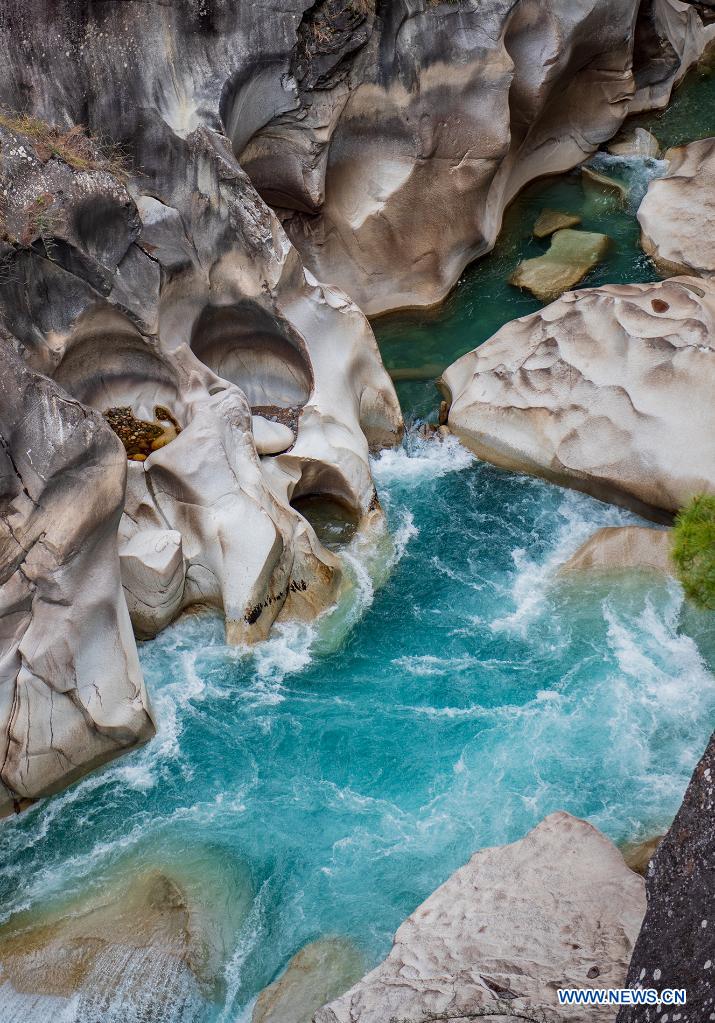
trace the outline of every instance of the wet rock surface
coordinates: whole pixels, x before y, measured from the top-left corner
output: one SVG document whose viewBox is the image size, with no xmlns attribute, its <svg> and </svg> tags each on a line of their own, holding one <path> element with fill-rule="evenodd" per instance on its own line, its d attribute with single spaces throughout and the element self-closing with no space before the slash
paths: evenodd
<svg viewBox="0 0 715 1023">
<path fill-rule="evenodd" d="M 479 1017 L 541 1019 L 554 1023 L 612 1022 L 613 1010 L 607 1007 L 558 1007 L 558 987 L 619 987 L 623 984 L 634 942 L 645 908 L 644 881 L 628 868 L 616 847 L 592 826 L 563 812 L 549 816 L 523 839 L 509 846 L 482 850 L 421 905 L 398 929 L 392 950 L 384 962 L 340 998 L 318 1011 L 314 1023 L 384 1023 L 389 1019 L 417 1021 Z"/>
<path fill-rule="evenodd" d="M 610 239 L 602 234 L 566 229 L 561 229 L 553 233 L 550 248 L 544 255 L 521 262 L 510 279 L 511 284 L 529 291 L 543 303 L 553 302 L 565 292 L 583 280 L 586 275 L 604 259 L 610 245 Z"/>
<path fill-rule="evenodd" d="M 590 537 L 559 570 L 560 575 L 567 576 L 573 573 L 607 573 L 638 570 L 651 570 L 673 575 L 676 569 L 671 557 L 673 541 L 671 530 L 661 530 L 636 526 L 608 527 L 599 530 Z"/>
<path fill-rule="evenodd" d="M 250 881 L 238 865 L 225 859 L 221 867 L 211 862 L 210 850 L 185 850 L 180 863 L 140 856 L 122 863 L 105 877 L 103 886 L 74 894 L 62 902 L 17 915 L 0 929 L 0 984 L 3 988 L 4 1006 L 17 1004 L 15 1020 L 61 1018 L 97 1023 L 118 1020 L 161 1020 L 178 1017 L 185 1023 L 196 1023 L 205 1018 L 206 1006 L 221 993 L 232 927 L 240 927 L 249 909 Z M 216 883 L 223 881 L 225 888 L 219 891 Z"/>
<path fill-rule="evenodd" d="M 302 949 L 291 959 L 282 975 L 260 993 L 253 1011 L 252 1023 L 311 1023 L 315 1012 L 324 1004 L 341 995 L 359 980 L 364 970 L 364 961 L 359 951 L 348 940 L 337 938 L 323 938 L 309 944 Z"/>
<path fill-rule="evenodd" d="M 715 932 L 712 919 L 713 893 L 713 867 L 715 863 L 715 735 L 695 771 L 675 821 L 660 845 L 646 876 L 648 907 L 628 971 L 628 985 L 634 988 L 687 989 L 687 1004 L 676 1008 L 670 1013 L 663 1007 L 649 1006 L 623 1007 L 617 1016 L 618 1023 L 651 1023 L 668 1015 L 670 1019 L 678 1018 L 683 1023 L 705 1023 L 715 1012 L 715 985 L 712 978 L 715 965 Z"/>
</svg>

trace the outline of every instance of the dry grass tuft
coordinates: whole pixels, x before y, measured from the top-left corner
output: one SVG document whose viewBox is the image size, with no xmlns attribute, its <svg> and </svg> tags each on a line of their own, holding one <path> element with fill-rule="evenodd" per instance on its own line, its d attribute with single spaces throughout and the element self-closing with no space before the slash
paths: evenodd
<svg viewBox="0 0 715 1023">
<path fill-rule="evenodd" d="M 119 146 L 104 143 L 91 137 L 83 126 L 76 125 L 68 130 L 61 129 L 31 115 L 0 111 L 0 125 L 8 130 L 28 137 L 33 143 L 38 157 L 42 160 L 48 160 L 54 157 L 61 160 L 78 171 L 104 170 L 121 179 L 126 179 L 128 170 L 126 157 Z"/>
</svg>

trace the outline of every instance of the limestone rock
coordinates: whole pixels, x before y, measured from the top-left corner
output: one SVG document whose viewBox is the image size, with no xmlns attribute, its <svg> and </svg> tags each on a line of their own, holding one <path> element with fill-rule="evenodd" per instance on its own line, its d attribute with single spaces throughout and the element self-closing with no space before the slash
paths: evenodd
<svg viewBox="0 0 715 1023">
<path fill-rule="evenodd" d="M 712 491 L 715 486 L 715 413 L 711 386 L 715 361 L 715 286 L 700 279 L 677 278 L 653 285 L 607 286 L 567 294 L 546 309 L 503 326 L 490 340 L 449 367 L 442 378 L 452 397 L 448 426 L 478 456 L 506 468 L 529 472 L 633 509 L 657 521 L 665 522 L 695 494 Z"/>
<path fill-rule="evenodd" d="M 311 1023 L 314 1013 L 325 1003 L 338 997 L 359 980 L 364 971 L 364 961 L 362 956 L 352 944 L 344 939 L 334 938 L 323 938 L 307 945 L 292 958 L 281 976 L 261 992 L 254 1008 L 252 1019 L 253 1023 Z"/>
<path fill-rule="evenodd" d="M 119 550 L 122 582 L 133 624 L 139 636 L 152 637 L 168 622 L 174 618 L 182 605 L 186 571 L 183 553 L 181 532 L 163 529 L 143 529 L 123 543 Z"/>
<path fill-rule="evenodd" d="M 704 1023 L 715 1011 L 715 986 L 712 979 L 715 966 L 715 931 L 712 918 L 712 907 L 715 901 L 713 886 L 713 865 L 715 858 L 715 736 L 713 736 L 703 757 L 696 768 L 677 816 L 651 862 L 646 878 L 648 907 L 629 967 L 627 982 L 631 987 L 682 988 L 687 989 L 687 1004 L 674 1010 L 682 1023 Z M 617 1023 L 654 1023 L 665 1016 L 665 1007 L 641 1006 L 620 1009 Z"/>
<path fill-rule="evenodd" d="M 660 154 L 660 145 L 657 138 L 649 131 L 641 127 L 636 128 L 622 132 L 606 147 L 609 153 L 616 156 L 635 157 L 650 159 L 657 159 Z"/>
<path fill-rule="evenodd" d="M 542 256 L 522 261 L 510 279 L 512 285 L 528 290 L 544 303 L 553 301 L 582 280 L 606 256 L 610 243 L 608 237 L 602 234 L 564 229 L 554 233 L 549 250 Z"/>
<path fill-rule="evenodd" d="M 540 214 L 534 225 L 533 232 L 534 238 L 541 239 L 551 236 L 556 232 L 565 229 L 577 227 L 581 222 L 580 216 L 560 211 L 549 209 L 544 209 Z"/>
<path fill-rule="evenodd" d="M 125 452 L 100 415 L 76 402 L 51 381 L 30 370 L 7 345 L 0 343 L 0 692 L 0 815 L 58 789 L 90 770 L 151 737 L 153 726 L 119 576 L 117 529 L 123 505 L 126 464 Z"/>
<path fill-rule="evenodd" d="M 386 960 L 352 989 L 316 1014 L 314 1023 L 382 1023 L 393 1018 L 418 1021 L 448 1013 L 449 1018 L 471 1017 L 488 1007 L 497 1019 L 515 1012 L 544 1014 L 549 1023 L 605 1023 L 613 1019 L 612 1007 L 559 1008 L 556 991 L 562 987 L 622 987 L 632 949 L 645 908 L 644 881 L 629 869 L 615 846 L 590 825 L 565 813 L 554 813 L 516 844 L 480 851 L 431 896 L 398 928 L 392 950 Z"/>
<path fill-rule="evenodd" d="M 648 569 L 672 575 L 675 570 L 671 559 L 672 543 L 671 531 L 635 526 L 605 527 L 595 532 L 559 570 L 560 575 L 584 572 L 606 572 Z"/>
<path fill-rule="evenodd" d="M 667 175 L 651 182 L 646 196 L 638 212 L 643 248 L 663 271 L 670 274 L 693 274 L 704 277 L 715 276 L 715 137 L 667 151 L 666 158 L 669 164 Z"/>
</svg>

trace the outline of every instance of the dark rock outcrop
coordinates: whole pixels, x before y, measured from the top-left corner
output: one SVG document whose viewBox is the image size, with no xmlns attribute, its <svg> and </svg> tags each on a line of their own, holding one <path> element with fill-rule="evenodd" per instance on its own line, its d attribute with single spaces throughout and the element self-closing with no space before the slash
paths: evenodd
<svg viewBox="0 0 715 1023">
<path fill-rule="evenodd" d="M 680 809 L 668 833 L 658 848 L 646 874 L 647 912 L 632 956 L 627 982 L 631 988 L 687 989 L 687 1004 L 668 1011 L 666 1007 L 649 1006 L 623 1007 L 618 1014 L 618 1023 L 648 1023 L 668 1017 L 686 1023 L 705 1023 L 715 1016 L 715 924 L 713 918 L 715 863 L 715 734 L 696 768 Z"/>
</svg>

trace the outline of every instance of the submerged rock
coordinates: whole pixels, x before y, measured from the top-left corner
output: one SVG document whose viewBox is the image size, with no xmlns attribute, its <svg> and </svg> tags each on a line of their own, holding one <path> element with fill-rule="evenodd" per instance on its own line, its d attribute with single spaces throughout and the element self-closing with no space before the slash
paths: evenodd
<svg viewBox="0 0 715 1023">
<path fill-rule="evenodd" d="M 664 837 L 663 835 L 658 835 L 644 841 L 636 843 L 630 843 L 624 846 L 621 850 L 625 861 L 630 868 L 643 877 L 647 877 L 650 864 Z"/>
<path fill-rule="evenodd" d="M 711 910 L 715 902 L 715 734 L 694 773 L 677 816 L 651 862 L 646 878 L 648 907 L 629 967 L 627 982 L 632 988 L 687 989 L 687 1005 L 677 1007 L 669 1019 L 678 1019 L 683 1023 L 706 1023 L 715 1012 L 715 930 Z M 665 1006 L 622 1007 L 617 1018 L 619 1023 L 654 1023 L 665 1019 Z"/>
<path fill-rule="evenodd" d="M 563 812 L 550 815 L 523 839 L 508 846 L 482 850 L 433 894 L 399 927 L 389 957 L 344 995 L 316 1013 L 315 1023 L 385 1023 L 389 1020 L 476 1017 L 490 1010 L 494 1018 L 544 1013 L 551 1023 L 612 1023 L 612 1007 L 559 1008 L 557 990 L 564 987 L 622 987 L 638 928 L 645 910 L 644 881 L 627 867 L 618 849 L 592 826 Z"/>
<path fill-rule="evenodd" d="M 657 159 L 660 154 L 660 144 L 655 136 L 646 129 L 640 127 L 622 132 L 606 147 L 609 153 L 616 156 L 633 157 L 648 159 Z"/>
<path fill-rule="evenodd" d="M 672 531 L 635 526 L 605 527 L 595 532 L 558 571 L 561 576 L 582 572 L 606 572 L 648 569 L 672 575 L 676 572 L 671 557 L 673 541 Z"/>
<path fill-rule="evenodd" d="M 666 522 L 697 493 L 712 492 L 715 487 L 715 411 L 711 384 L 715 359 L 715 285 L 699 279 L 678 278 L 651 285 L 608 286 L 571 293 L 539 312 L 507 324 L 479 348 L 461 358 L 444 373 L 443 381 L 453 397 L 448 420 L 451 431 L 481 458 L 508 469 L 528 472 L 631 508 L 657 521 Z"/>
<path fill-rule="evenodd" d="M 223 971 L 235 933 L 249 909 L 250 891 L 245 873 L 224 862 L 223 872 L 207 861 L 199 865 L 209 873 L 203 876 L 195 867 L 190 853 L 187 862 L 174 864 L 126 863 L 97 890 L 72 897 L 58 905 L 21 914 L 0 928 L 0 985 L 10 985 L 18 1005 L 24 1004 L 28 1023 L 42 1023 L 42 1011 L 32 1010 L 37 1000 L 56 999 L 56 1009 L 83 1023 L 104 1023 L 108 1020 L 149 1020 L 164 1023 L 197 1023 L 205 1018 L 207 1004 L 221 997 L 224 982 Z M 220 877 L 225 885 L 221 891 L 215 886 Z"/>
<path fill-rule="evenodd" d="M 61 788 L 88 771 L 152 737 L 154 729 L 119 576 L 117 529 L 122 512 L 127 465 L 124 450 L 99 413 L 84 407 L 51 381 L 30 369 L 8 345 L 0 342 L 0 677 L 0 816 Z"/>
<path fill-rule="evenodd" d="M 323 938 L 307 945 L 292 958 L 281 976 L 261 992 L 254 1008 L 252 1019 L 253 1023 L 311 1023 L 314 1013 L 327 1002 L 338 997 L 360 979 L 365 967 L 363 956 L 350 942 L 339 938 Z"/>
<path fill-rule="evenodd" d="M 556 232 L 564 229 L 577 227 L 581 222 L 581 216 L 545 208 L 540 214 L 534 225 L 533 232 L 533 236 L 538 239 L 542 239 L 550 236 Z"/>
<path fill-rule="evenodd" d="M 602 234 L 565 229 L 556 232 L 553 236 L 550 248 L 544 255 L 521 262 L 509 280 L 510 284 L 528 290 L 544 303 L 553 301 L 582 280 L 606 256 L 611 240 Z"/>
<path fill-rule="evenodd" d="M 623 182 L 609 175 L 597 170 L 591 166 L 585 165 L 581 167 L 582 179 L 586 187 L 611 193 L 624 203 L 628 200 L 629 194 L 628 186 Z"/>
<path fill-rule="evenodd" d="M 638 217 L 641 227 L 641 242 L 646 253 L 651 256 L 660 269 L 669 274 L 694 274 L 704 277 L 715 276 L 715 137 L 670 150 L 666 154 L 668 169 L 666 176 L 652 181 L 638 212 Z"/>
</svg>

